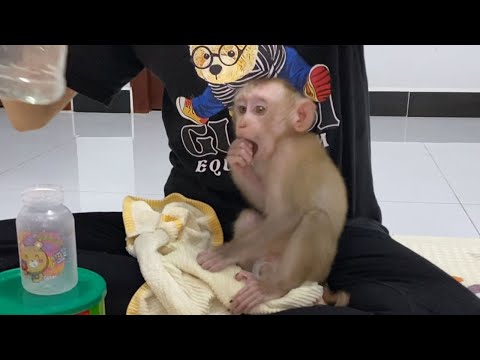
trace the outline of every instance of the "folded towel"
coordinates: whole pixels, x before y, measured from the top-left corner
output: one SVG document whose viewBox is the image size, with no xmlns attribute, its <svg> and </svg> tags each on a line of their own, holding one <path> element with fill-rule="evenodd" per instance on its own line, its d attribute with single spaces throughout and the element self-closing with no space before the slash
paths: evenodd
<svg viewBox="0 0 480 360">
<path fill-rule="evenodd" d="M 221 246 L 223 242 L 222 230 L 214 210 L 207 204 L 187 198 L 175 192 L 160 201 L 130 196 L 126 197 L 123 204 L 123 216 L 126 232 L 126 250 L 137 259 L 143 276 L 146 282 L 140 287 L 131 300 L 126 314 L 177 314 L 181 315 L 192 314 L 204 315 L 211 314 L 229 314 L 228 307 L 232 298 L 243 286 L 243 282 L 235 280 L 235 274 L 241 270 L 238 266 L 232 265 L 219 272 L 213 273 L 203 269 L 196 261 L 197 254 L 211 246 Z M 323 288 L 316 283 L 307 281 L 281 298 L 272 300 L 256 306 L 250 314 L 270 314 L 291 308 L 310 306 L 317 303 L 322 298 Z"/>
</svg>

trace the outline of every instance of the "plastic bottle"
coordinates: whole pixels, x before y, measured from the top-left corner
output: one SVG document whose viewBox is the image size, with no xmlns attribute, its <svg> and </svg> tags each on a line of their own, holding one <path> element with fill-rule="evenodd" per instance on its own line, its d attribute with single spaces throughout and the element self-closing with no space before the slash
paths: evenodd
<svg viewBox="0 0 480 360">
<path fill-rule="evenodd" d="M 18 100 L 32 104 L 48 104 L 57 101 L 64 94 L 66 87 L 65 72 L 67 49 L 67 45 L 0 45 L 0 99 L 13 100 Z"/>
<path fill-rule="evenodd" d="M 55 185 L 38 185 L 27 189 L 22 192 L 22 200 L 24 204 L 16 219 L 16 223 L 22 287 L 28 292 L 39 295 L 53 295 L 67 292 L 76 286 L 78 281 L 77 255 L 74 218 L 71 212 L 63 203 L 64 197 L 62 188 Z"/>
</svg>

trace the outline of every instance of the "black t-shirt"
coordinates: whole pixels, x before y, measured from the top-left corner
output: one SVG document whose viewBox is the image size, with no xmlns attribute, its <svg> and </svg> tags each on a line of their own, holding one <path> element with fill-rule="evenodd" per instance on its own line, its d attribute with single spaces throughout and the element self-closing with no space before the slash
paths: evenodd
<svg viewBox="0 0 480 360">
<path fill-rule="evenodd" d="M 113 45 L 76 45 L 69 47 L 67 70 L 67 83 L 70 88 L 107 105 L 121 88 L 146 67 L 161 79 L 165 86 L 162 114 L 171 150 L 170 157 L 172 172 L 164 188 L 165 195 L 174 192 L 209 203 L 216 211 L 224 228 L 226 239 L 230 238 L 231 224 L 240 210 L 247 206 L 231 180 L 225 156 L 234 135 L 229 109 L 235 90 L 250 79 L 264 77 L 282 77 L 289 80 L 298 89 L 318 102 L 318 119 L 312 130 L 317 133 L 345 178 L 349 196 L 349 217 L 367 217 L 381 222 L 381 213 L 374 194 L 371 167 L 368 86 L 362 45 Z"/>
</svg>

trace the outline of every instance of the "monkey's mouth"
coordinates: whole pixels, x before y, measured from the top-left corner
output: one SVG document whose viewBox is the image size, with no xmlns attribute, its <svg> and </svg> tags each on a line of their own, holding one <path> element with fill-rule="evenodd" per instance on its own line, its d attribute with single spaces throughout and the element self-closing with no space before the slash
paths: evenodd
<svg viewBox="0 0 480 360">
<path fill-rule="evenodd" d="M 246 138 L 243 139 L 247 140 L 252 146 L 252 158 L 255 157 L 256 154 L 258 150 L 258 144 L 254 141 L 250 139 Z"/>
<path fill-rule="evenodd" d="M 252 157 L 256 157 L 255 156 L 258 150 L 258 144 L 252 141 L 251 140 L 252 148 Z"/>
</svg>

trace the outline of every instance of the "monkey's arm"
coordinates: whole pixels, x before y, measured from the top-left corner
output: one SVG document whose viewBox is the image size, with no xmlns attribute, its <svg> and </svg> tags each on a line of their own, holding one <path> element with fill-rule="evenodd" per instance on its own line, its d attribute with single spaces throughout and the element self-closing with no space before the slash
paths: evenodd
<svg viewBox="0 0 480 360">
<path fill-rule="evenodd" d="M 259 177 L 255 173 L 252 166 L 249 165 L 244 167 L 234 166 L 232 167 L 231 172 L 232 178 L 234 182 L 246 199 L 252 206 L 260 212 L 263 212 L 265 209 L 265 188 Z"/>
<path fill-rule="evenodd" d="M 249 140 L 241 138 L 237 138 L 231 143 L 227 156 L 227 161 L 230 167 L 232 179 L 235 184 L 242 193 L 242 194 L 252 206 L 256 208 L 258 211 L 263 212 L 265 199 L 265 189 L 258 175 L 256 174 L 252 165 L 254 149 L 254 144 Z"/>
</svg>

